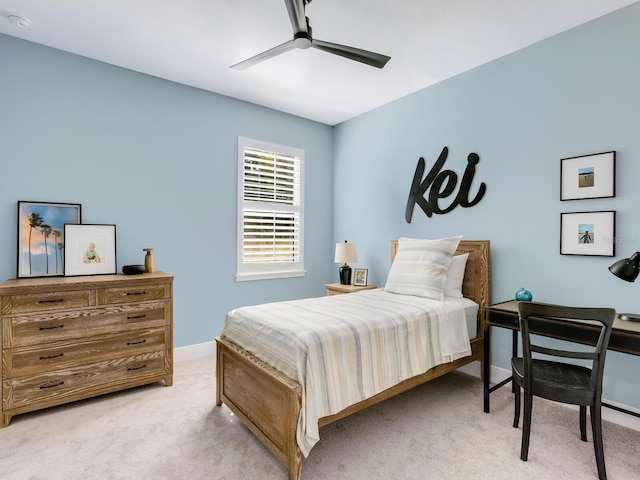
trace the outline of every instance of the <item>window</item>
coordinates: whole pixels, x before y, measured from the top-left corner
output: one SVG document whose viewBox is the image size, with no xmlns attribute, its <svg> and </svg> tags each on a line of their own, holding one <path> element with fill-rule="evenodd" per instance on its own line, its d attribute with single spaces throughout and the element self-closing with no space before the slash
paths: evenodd
<svg viewBox="0 0 640 480">
<path fill-rule="evenodd" d="M 238 144 L 238 229 L 237 280 L 246 280 L 300 276 L 304 275 L 303 250 L 303 170 L 304 150 L 239 137 Z"/>
</svg>

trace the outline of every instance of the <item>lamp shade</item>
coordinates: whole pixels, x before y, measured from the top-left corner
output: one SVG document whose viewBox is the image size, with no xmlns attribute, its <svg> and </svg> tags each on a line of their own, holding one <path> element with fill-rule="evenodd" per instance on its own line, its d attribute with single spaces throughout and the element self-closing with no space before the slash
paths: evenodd
<svg viewBox="0 0 640 480">
<path fill-rule="evenodd" d="M 335 263 L 343 263 L 356 262 L 357 260 L 356 245 L 353 243 L 349 243 L 345 241 L 344 243 L 337 243 L 335 251 Z"/>
<path fill-rule="evenodd" d="M 639 268 L 640 264 L 640 252 L 636 252 L 629 258 L 620 260 L 611 265 L 609 269 L 612 273 L 621 279 L 630 282 L 634 282 L 640 272 Z"/>
</svg>

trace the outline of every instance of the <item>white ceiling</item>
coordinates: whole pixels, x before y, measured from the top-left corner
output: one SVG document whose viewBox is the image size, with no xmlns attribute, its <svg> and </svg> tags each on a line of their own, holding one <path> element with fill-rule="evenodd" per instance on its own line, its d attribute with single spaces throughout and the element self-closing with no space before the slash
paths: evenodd
<svg viewBox="0 0 640 480">
<path fill-rule="evenodd" d="M 284 0 L 0 0 L 0 32 L 129 69 L 255 103 L 331 125 L 336 124 L 391 101 L 635 2 L 630 0 L 313 0 L 305 9 L 316 39 L 352 46 L 391 56 L 391 60 L 382 70 L 314 49 L 291 51 L 243 71 L 229 69 L 231 65 L 291 39 L 293 33 Z M 31 20 L 29 28 L 23 29 L 11 24 L 6 17 L 10 12 Z"/>
</svg>

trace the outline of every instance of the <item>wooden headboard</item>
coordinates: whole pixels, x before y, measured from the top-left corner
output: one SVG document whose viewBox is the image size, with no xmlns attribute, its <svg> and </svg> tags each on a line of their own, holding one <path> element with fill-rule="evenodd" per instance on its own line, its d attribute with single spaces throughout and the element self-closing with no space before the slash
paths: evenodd
<svg viewBox="0 0 640 480">
<path fill-rule="evenodd" d="M 480 307 L 478 313 L 479 327 L 482 326 L 484 319 L 484 310 L 490 303 L 490 240 L 461 240 L 455 254 L 458 255 L 468 253 L 469 255 L 466 265 L 465 273 L 463 281 L 463 295 L 479 304 Z M 391 263 L 393 263 L 398 247 L 398 240 L 391 240 Z M 483 334 L 480 328 L 478 335 Z"/>
</svg>

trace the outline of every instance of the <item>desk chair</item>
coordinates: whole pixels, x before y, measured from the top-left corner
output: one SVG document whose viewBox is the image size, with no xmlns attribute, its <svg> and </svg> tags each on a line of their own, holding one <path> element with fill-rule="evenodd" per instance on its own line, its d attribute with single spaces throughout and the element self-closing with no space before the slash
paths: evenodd
<svg viewBox="0 0 640 480">
<path fill-rule="evenodd" d="M 530 437 L 533 395 L 558 402 L 580 406 L 580 435 L 582 441 L 587 441 L 586 426 L 586 407 L 589 406 L 597 468 L 600 480 L 606 480 L 606 473 L 603 446 L 601 422 L 601 400 L 603 373 L 606 353 L 616 312 L 612 308 L 578 308 L 519 301 L 518 306 L 520 326 L 523 345 L 523 355 L 512 359 L 512 374 L 514 382 L 515 403 L 514 428 L 518 427 L 520 413 L 521 393 L 520 388 L 524 388 L 524 412 L 521 457 L 522 461 L 527 461 Z M 532 342 L 529 325 L 530 317 L 552 317 L 554 320 L 588 324 L 587 328 L 594 328 L 595 347 L 585 351 L 561 350 L 543 347 Z M 556 361 L 554 357 L 584 360 L 588 360 L 592 368 Z M 544 358 L 532 358 L 532 353 L 543 354 Z"/>
</svg>

